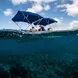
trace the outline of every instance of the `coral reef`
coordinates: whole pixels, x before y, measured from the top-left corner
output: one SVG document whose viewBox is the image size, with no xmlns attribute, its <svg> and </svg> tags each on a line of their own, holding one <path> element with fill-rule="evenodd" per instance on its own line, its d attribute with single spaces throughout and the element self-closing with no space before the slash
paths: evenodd
<svg viewBox="0 0 78 78">
<path fill-rule="evenodd" d="M 78 60 L 75 60 L 77 59 L 67 61 L 61 60 L 62 61 L 58 60 L 57 60 L 53 57 L 52 56 L 45 53 L 41 54 L 37 54 L 27 55 L 18 55 L 14 56 L 16 55 L 10 56 L 6 56 L 5 59 L 2 60 L 3 61 L 0 60 L 0 78 L 78 78 Z M 4 57 L 0 57 L 1 60 L 2 58 Z"/>
</svg>

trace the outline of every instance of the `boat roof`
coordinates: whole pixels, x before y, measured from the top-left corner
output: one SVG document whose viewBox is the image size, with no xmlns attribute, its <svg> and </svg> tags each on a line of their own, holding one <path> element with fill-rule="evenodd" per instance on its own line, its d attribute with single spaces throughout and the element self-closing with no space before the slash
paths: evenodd
<svg viewBox="0 0 78 78">
<path fill-rule="evenodd" d="M 45 18 L 38 14 L 30 12 L 24 11 L 18 11 L 17 14 L 11 19 L 15 22 L 26 22 L 30 24 L 34 23 L 32 24 L 37 25 L 44 25 L 45 26 L 49 24 L 57 22 L 56 20 L 49 18 Z"/>
</svg>

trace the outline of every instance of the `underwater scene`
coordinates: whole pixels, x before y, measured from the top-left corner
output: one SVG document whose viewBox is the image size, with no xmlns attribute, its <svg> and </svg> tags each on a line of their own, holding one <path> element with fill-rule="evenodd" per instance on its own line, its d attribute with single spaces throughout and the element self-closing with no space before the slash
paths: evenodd
<svg viewBox="0 0 78 78">
<path fill-rule="evenodd" d="M 0 0 L 0 78 L 78 78 L 78 0 Z"/>
<path fill-rule="evenodd" d="M 72 35 L 68 35 L 70 36 L 53 36 L 49 38 L 29 39 L 29 40 L 25 38 L 22 39 L 18 38 L 20 39 L 0 38 L 0 78 L 78 78 L 78 36 Z"/>
</svg>

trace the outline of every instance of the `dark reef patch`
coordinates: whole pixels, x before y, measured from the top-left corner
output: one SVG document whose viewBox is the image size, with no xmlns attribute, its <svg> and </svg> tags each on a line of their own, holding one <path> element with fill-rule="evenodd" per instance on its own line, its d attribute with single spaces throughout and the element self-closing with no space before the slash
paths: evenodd
<svg viewBox="0 0 78 78">
<path fill-rule="evenodd" d="M 0 59 L 3 59 L 4 58 L 3 63 L 1 60 L 0 63 L 0 78 L 78 78 L 78 60 L 73 60 L 65 61 L 61 60 L 60 62 L 60 60 L 56 60 L 55 58 L 50 55 L 46 53 L 43 53 L 41 54 L 24 55 L 19 55 L 5 56 L 5 58 L 3 57 L 0 57 Z"/>
</svg>

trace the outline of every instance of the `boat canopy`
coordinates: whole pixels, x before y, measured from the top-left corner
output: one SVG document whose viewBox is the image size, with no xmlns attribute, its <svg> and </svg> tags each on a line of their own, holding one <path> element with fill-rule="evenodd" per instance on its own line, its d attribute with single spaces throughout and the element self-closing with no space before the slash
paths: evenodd
<svg viewBox="0 0 78 78">
<path fill-rule="evenodd" d="M 41 16 L 38 14 L 30 12 L 22 11 L 18 11 L 17 14 L 11 19 L 15 22 L 26 22 L 30 24 L 38 25 L 42 25 L 46 26 L 46 25 L 57 22 L 56 20 L 49 18 L 45 18 Z"/>
<path fill-rule="evenodd" d="M 49 24 L 57 22 L 56 23 L 58 22 L 53 19 L 49 18 L 43 18 L 42 20 L 35 23 L 36 26 L 37 24 L 45 26 Z"/>
</svg>

